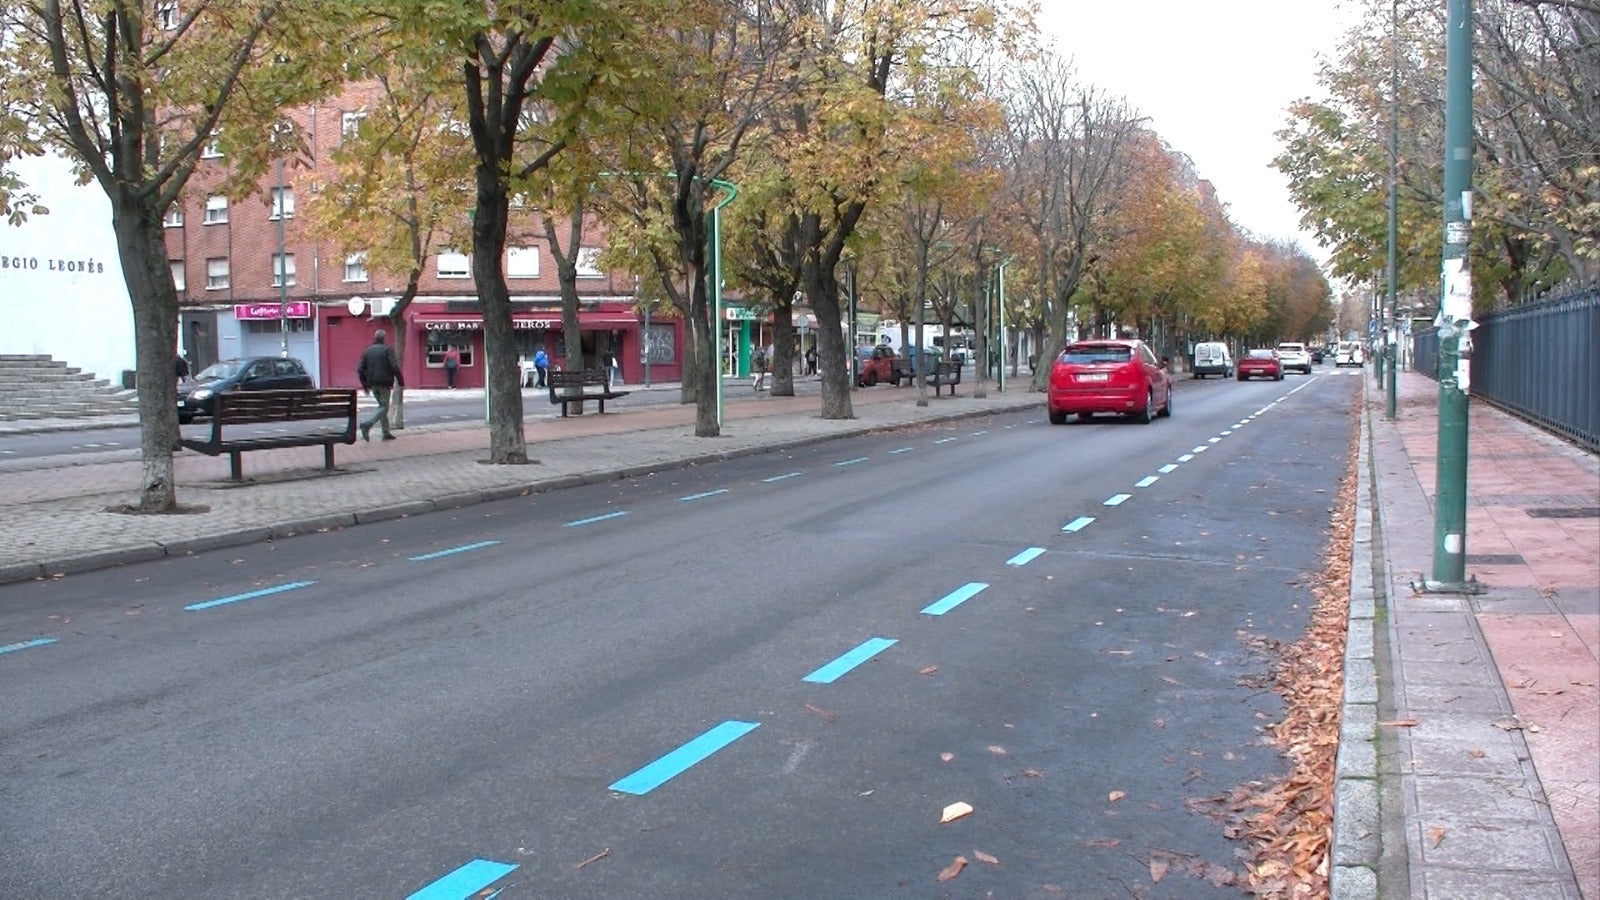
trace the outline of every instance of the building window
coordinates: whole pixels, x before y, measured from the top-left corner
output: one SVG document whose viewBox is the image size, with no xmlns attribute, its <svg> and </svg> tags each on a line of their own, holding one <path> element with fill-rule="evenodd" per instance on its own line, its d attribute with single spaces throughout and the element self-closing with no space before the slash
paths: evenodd
<svg viewBox="0 0 1600 900">
<path fill-rule="evenodd" d="M 225 257 L 219 258 L 208 258 L 206 263 L 207 271 L 206 290 L 226 289 L 230 286 L 230 270 L 229 259 Z"/>
<path fill-rule="evenodd" d="M 274 187 L 271 191 L 271 210 L 269 218 L 275 221 L 281 217 L 293 218 L 295 203 L 293 188 L 289 187 L 278 188 Z"/>
<path fill-rule="evenodd" d="M 341 124 L 341 134 L 343 140 L 350 140 L 357 136 L 361 124 L 366 116 L 366 112 L 347 112 L 342 115 Z"/>
<path fill-rule="evenodd" d="M 166 211 L 163 217 L 163 225 L 166 227 L 181 227 L 183 224 L 183 212 L 180 206 L 175 204 Z"/>
<path fill-rule="evenodd" d="M 432 368 L 442 368 L 446 349 L 452 345 L 456 347 L 460 356 L 460 366 L 464 368 L 473 366 L 473 346 L 470 332 L 429 331 L 426 338 L 425 351 L 425 366 Z"/>
<path fill-rule="evenodd" d="M 539 255 L 537 247 L 519 247 L 506 249 L 506 278 L 537 278 L 539 274 Z"/>
<path fill-rule="evenodd" d="M 179 12 L 176 0 L 161 0 L 155 4 L 155 16 L 158 27 L 164 30 L 172 30 L 177 28 L 179 23 Z"/>
<path fill-rule="evenodd" d="M 308 318 L 271 318 L 267 319 L 243 320 L 239 323 L 245 333 L 250 334 L 279 334 L 285 331 L 299 334 L 310 333 L 313 329 L 313 320 Z"/>
<path fill-rule="evenodd" d="M 367 282 L 369 278 L 366 263 L 367 255 L 364 251 L 347 256 L 344 263 L 344 272 L 343 281 L 348 282 Z"/>
<path fill-rule="evenodd" d="M 201 154 L 202 158 L 218 158 L 223 155 L 220 149 L 219 138 L 219 133 L 214 133 L 203 149 Z"/>
<path fill-rule="evenodd" d="M 186 281 L 184 260 L 169 260 L 169 266 L 174 287 L 177 291 L 182 292 L 186 290 Z"/>
<path fill-rule="evenodd" d="M 272 263 L 273 276 L 272 283 L 273 287 L 291 286 L 295 284 L 295 265 L 294 254 L 272 254 Z"/>
<path fill-rule="evenodd" d="M 600 268 L 598 262 L 601 250 L 597 247 L 580 247 L 575 260 L 576 276 L 580 278 L 602 278 L 605 274 Z"/>
<path fill-rule="evenodd" d="M 228 219 L 228 199 L 224 196 L 215 195 L 207 197 L 205 209 L 204 222 L 208 224 L 226 223 Z"/>
<path fill-rule="evenodd" d="M 470 265 L 468 257 L 464 254 L 455 252 L 442 252 L 436 256 L 436 273 L 438 278 L 445 279 L 457 279 L 470 277 Z"/>
</svg>

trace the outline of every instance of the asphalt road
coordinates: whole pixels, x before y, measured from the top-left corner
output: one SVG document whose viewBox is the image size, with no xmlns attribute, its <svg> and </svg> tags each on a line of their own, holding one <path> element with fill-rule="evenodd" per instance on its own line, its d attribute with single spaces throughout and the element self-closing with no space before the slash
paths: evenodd
<svg viewBox="0 0 1600 900">
<path fill-rule="evenodd" d="M 0 588 L 0 644 L 19 634 L 57 638 L 50 646 L 0 653 L 0 897 L 466 897 L 485 887 L 510 897 L 1238 896 L 1195 875 L 1237 868 L 1240 845 L 1190 803 L 1288 770 L 1261 734 L 1280 709 L 1260 640 L 1290 640 L 1303 629 L 1338 484 L 1348 469 L 1355 379 L 1325 372 L 1278 382 L 1181 384 L 1174 417 L 1145 426 L 1109 419 L 1052 428 L 1038 415 L 1003 415 L 868 437 L 182 559 Z M 975 812 L 941 826 L 941 809 L 960 800 Z M 959 854 L 971 864 L 947 883 L 935 878 Z M 1151 859 L 1171 866 L 1152 884 Z"/>
</svg>

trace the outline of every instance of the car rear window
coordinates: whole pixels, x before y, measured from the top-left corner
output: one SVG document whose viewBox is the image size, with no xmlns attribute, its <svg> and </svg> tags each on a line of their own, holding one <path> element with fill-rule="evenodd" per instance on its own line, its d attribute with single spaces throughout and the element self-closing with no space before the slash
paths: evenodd
<svg viewBox="0 0 1600 900">
<path fill-rule="evenodd" d="M 1068 345 L 1058 358 L 1059 362 L 1074 364 L 1117 363 L 1127 362 L 1132 359 L 1133 351 L 1131 347 L 1124 345 Z"/>
<path fill-rule="evenodd" d="M 1254 349 L 1248 352 L 1251 358 L 1264 359 L 1271 359 L 1274 355 L 1274 351 L 1269 349 Z"/>
</svg>

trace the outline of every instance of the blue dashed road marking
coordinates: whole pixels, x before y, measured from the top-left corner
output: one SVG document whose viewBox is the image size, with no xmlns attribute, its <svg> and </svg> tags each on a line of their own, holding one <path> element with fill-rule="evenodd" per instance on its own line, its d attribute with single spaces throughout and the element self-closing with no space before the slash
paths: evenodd
<svg viewBox="0 0 1600 900">
<path fill-rule="evenodd" d="M 867 461 L 870 457 L 859 457 L 834 463 L 834 466 L 839 467 L 854 465 Z"/>
<path fill-rule="evenodd" d="M 1160 467 L 1158 471 L 1163 474 L 1169 474 L 1177 469 L 1177 464 L 1173 464 L 1169 463 Z"/>
<path fill-rule="evenodd" d="M 646 794 L 756 728 L 760 723 L 730 720 L 713 727 L 692 740 L 611 785 L 610 790 L 637 795 Z"/>
<path fill-rule="evenodd" d="M 1212 437 L 1208 439 L 1208 443 L 1213 444 L 1219 443 L 1222 439 L 1219 437 Z"/>
<path fill-rule="evenodd" d="M 23 650 L 55 643 L 57 639 L 50 639 L 42 638 L 0 646 L 0 654 L 8 653 Z"/>
<path fill-rule="evenodd" d="M 791 472 L 780 475 L 762 479 L 763 483 L 771 483 L 788 479 L 798 477 L 803 473 L 797 471 L 795 472 Z"/>
<path fill-rule="evenodd" d="M 986 589 L 989 585 L 985 583 L 974 582 L 965 585 L 922 609 L 920 613 L 933 616 L 941 616 Z"/>
<path fill-rule="evenodd" d="M 728 489 L 724 488 L 690 495 L 679 498 L 682 501 L 692 501 L 706 498 L 726 493 L 728 493 Z"/>
<path fill-rule="evenodd" d="M 185 611 L 197 611 L 245 600 L 253 599 L 309 586 L 317 583 L 313 581 L 301 581 L 234 595 L 184 606 Z"/>
<path fill-rule="evenodd" d="M 981 436 L 987 433 L 987 430 L 980 430 L 971 434 L 971 436 L 975 437 L 977 436 Z"/>
<path fill-rule="evenodd" d="M 1081 516 L 1064 525 L 1061 530 L 1065 532 L 1077 532 L 1086 527 L 1094 521 L 1094 517 Z"/>
<path fill-rule="evenodd" d="M 1178 462 L 1182 463 L 1190 461 L 1194 458 L 1194 454 L 1183 454 L 1178 457 Z"/>
<path fill-rule="evenodd" d="M 1159 476 L 1151 475 L 1142 479 L 1134 484 L 1138 488 L 1145 488 L 1151 486 L 1159 480 Z"/>
<path fill-rule="evenodd" d="M 627 515 L 627 511 L 623 510 L 607 514 L 566 522 L 563 527 L 574 527 L 586 525 L 603 521 L 618 518 Z"/>
<path fill-rule="evenodd" d="M 1132 497 L 1130 494 L 1116 494 L 1106 499 L 1102 504 L 1106 506 L 1118 506 L 1125 502 Z"/>
<path fill-rule="evenodd" d="M 949 438 L 938 439 L 932 442 L 935 444 L 942 444 L 952 442 L 958 439 L 954 437 L 947 437 Z"/>
<path fill-rule="evenodd" d="M 1025 565 L 1045 552 L 1045 548 L 1034 547 L 1030 547 L 1006 561 L 1007 565 L 1015 566 L 1019 567 Z"/>
<path fill-rule="evenodd" d="M 487 540 L 452 548 L 410 557 L 409 561 L 424 561 L 465 552 L 499 544 L 499 540 Z"/>
<path fill-rule="evenodd" d="M 912 447 L 903 447 L 893 450 L 889 451 L 889 455 L 900 454 L 910 452 L 915 449 Z"/>
<path fill-rule="evenodd" d="M 502 863 L 484 859 L 475 859 L 410 895 L 407 900 L 465 900 L 480 895 L 481 891 L 518 868 L 515 864 Z"/>
<path fill-rule="evenodd" d="M 820 684 L 829 684 L 896 643 L 897 639 L 871 638 L 836 659 L 805 676 L 802 681 Z"/>
</svg>

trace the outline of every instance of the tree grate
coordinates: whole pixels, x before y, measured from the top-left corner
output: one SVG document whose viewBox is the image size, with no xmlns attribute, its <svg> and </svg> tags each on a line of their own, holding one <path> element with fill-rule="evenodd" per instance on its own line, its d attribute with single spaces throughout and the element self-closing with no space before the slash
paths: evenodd
<svg viewBox="0 0 1600 900">
<path fill-rule="evenodd" d="M 1547 508 L 1530 508 L 1525 511 L 1530 517 L 1541 518 L 1600 518 L 1600 507 L 1551 507 Z"/>
</svg>

